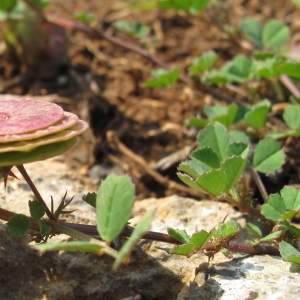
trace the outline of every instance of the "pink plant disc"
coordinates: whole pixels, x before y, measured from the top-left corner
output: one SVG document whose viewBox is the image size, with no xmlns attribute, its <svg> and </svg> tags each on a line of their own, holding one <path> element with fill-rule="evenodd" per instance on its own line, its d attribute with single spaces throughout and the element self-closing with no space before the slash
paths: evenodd
<svg viewBox="0 0 300 300">
<path fill-rule="evenodd" d="M 12 142 L 29 140 L 53 134 L 71 127 L 77 123 L 78 122 L 78 118 L 75 114 L 68 112 L 64 112 L 64 116 L 63 119 L 47 128 L 37 130 L 33 132 L 17 134 L 5 135 L 0 135 L 0 143 L 8 143 Z M 0 117 L 1 119 L 1 114 Z"/>
<path fill-rule="evenodd" d="M 51 144 L 68 140 L 84 132 L 88 129 L 88 125 L 84 120 L 79 120 L 75 125 L 70 128 L 60 131 L 54 134 L 45 136 L 35 139 L 24 141 L 0 144 L 0 153 L 10 152 L 17 151 L 22 151 L 27 152 L 33 149 L 44 145 Z"/>
<path fill-rule="evenodd" d="M 53 124 L 58 122 L 64 118 L 64 112 L 62 108 L 56 104 L 38 100 L 27 100 L 21 99 L 19 100 L 0 100 L 0 135 L 5 135 L 22 134 L 38 130 L 49 127 Z"/>
</svg>

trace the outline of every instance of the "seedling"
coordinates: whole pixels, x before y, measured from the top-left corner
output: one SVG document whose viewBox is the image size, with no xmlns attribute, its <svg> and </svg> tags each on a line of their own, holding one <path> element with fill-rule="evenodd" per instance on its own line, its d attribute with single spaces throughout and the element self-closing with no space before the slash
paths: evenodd
<svg viewBox="0 0 300 300">
<path fill-rule="evenodd" d="M 210 1 L 211 0 L 190 0 L 186 1 L 174 0 L 159 0 L 158 5 L 158 7 L 164 9 L 168 9 L 178 11 L 182 10 L 187 12 L 193 15 L 195 15 L 204 10 L 208 5 Z"/>
<path fill-rule="evenodd" d="M 248 157 L 249 146 L 245 141 L 245 137 L 236 131 L 228 132 L 226 128 L 221 124 L 217 122 L 208 125 L 199 133 L 197 140 L 199 148 L 191 153 L 189 160 L 180 164 L 178 168 L 178 175 L 181 180 L 189 186 L 209 195 L 216 199 L 225 199 L 243 211 L 247 211 L 249 204 L 241 195 L 242 193 L 237 190 L 236 184 L 244 171 L 247 159 L 249 164 L 250 157 Z M 284 154 L 279 143 L 271 139 L 265 139 L 260 141 L 254 151 L 253 158 L 251 165 L 258 171 L 264 173 L 271 173 L 279 169 L 284 162 Z"/>
<path fill-rule="evenodd" d="M 147 26 L 143 25 L 139 22 L 135 21 L 137 22 L 130 23 L 124 20 L 119 20 L 114 23 L 114 25 L 116 28 L 125 32 L 131 36 L 139 39 L 148 36 L 150 33 L 150 28 Z"/>
<path fill-rule="evenodd" d="M 152 73 L 154 79 L 152 79 L 148 80 L 145 84 L 146 87 L 152 87 L 150 88 L 156 87 L 163 88 L 161 87 L 166 87 L 174 83 L 178 80 L 180 73 L 179 69 L 177 68 L 172 69 L 171 71 L 163 69 L 153 70 Z"/>
<path fill-rule="evenodd" d="M 250 17 L 249 18 L 245 18 L 240 21 L 240 27 L 242 32 L 253 44 L 257 49 L 262 50 L 270 50 L 274 52 L 280 51 L 285 44 L 286 44 L 290 37 L 290 32 L 289 28 L 285 24 L 278 20 L 274 19 L 269 21 L 263 26 L 260 21 Z"/>
</svg>

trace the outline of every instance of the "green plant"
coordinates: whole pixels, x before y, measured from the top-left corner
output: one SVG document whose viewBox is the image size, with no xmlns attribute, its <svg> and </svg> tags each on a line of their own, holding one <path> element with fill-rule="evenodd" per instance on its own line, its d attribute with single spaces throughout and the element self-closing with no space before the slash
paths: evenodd
<svg viewBox="0 0 300 300">
<path fill-rule="evenodd" d="M 217 122 L 207 125 L 198 135 L 197 140 L 199 148 L 193 151 L 190 156 L 191 159 L 180 164 L 178 168 L 178 177 L 185 183 L 191 187 L 201 192 L 206 193 L 217 199 L 224 199 L 236 206 L 242 211 L 247 211 L 249 208 L 248 198 L 244 194 L 245 187 L 237 184 L 239 179 L 244 171 L 247 162 L 248 166 L 262 173 L 272 173 L 279 169 L 284 163 L 284 154 L 279 143 L 271 139 L 265 139 L 260 141 L 257 145 L 253 153 L 253 158 L 249 157 L 249 145 L 245 136 L 239 132 L 235 131 L 229 131 L 221 124 Z"/>
<path fill-rule="evenodd" d="M 298 190 L 284 187 L 280 196 L 272 194 L 262 209 L 262 213 L 265 217 L 277 222 L 274 228 L 280 226 L 280 229 L 254 243 L 243 244 L 232 242 L 239 231 L 237 224 L 231 220 L 208 232 L 203 230 L 190 236 L 183 230 L 169 228 L 168 235 L 160 233 L 148 231 L 154 211 L 150 212 L 142 222 L 134 229 L 127 225 L 134 201 L 135 188 L 128 176 L 109 175 L 102 183 L 97 193 L 87 193 L 82 200 L 96 208 L 97 226 L 81 231 L 83 225 L 69 223 L 60 219 L 60 215 L 72 212 L 66 209 L 72 200 L 66 200 L 66 193 L 55 210 L 52 203 L 50 210 L 30 178 L 22 164 L 26 162 L 39 160 L 59 154 L 72 147 L 76 140 L 76 136 L 87 129 L 86 123 L 78 119 L 75 115 L 65 112 L 56 104 L 31 100 L 0 101 L 0 117 L 1 127 L 0 132 L 1 154 L 0 158 L 1 174 L 5 182 L 8 176 L 15 176 L 11 171 L 12 166 L 16 166 L 31 188 L 36 199 L 29 202 L 30 217 L 5 210 L 0 208 L 0 218 L 8 221 L 8 228 L 14 236 L 23 236 L 29 229 L 34 230 L 33 239 L 37 242 L 46 242 L 52 235 L 64 233 L 77 240 L 64 243 L 44 243 L 36 246 L 39 251 L 89 251 L 99 255 L 106 254 L 115 258 L 114 269 L 129 261 L 132 249 L 142 237 L 180 245 L 166 249 L 169 253 L 189 256 L 199 251 L 204 251 L 210 260 L 219 251 L 228 257 L 232 257 L 231 251 L 239 251 L 249 253 L 258 253 L 265 252 L 278 254 L 278 244 L 273 245 L 275 241 L 282 241 L 288 231 L 299 236 L 299 230 L 288 222 L 300 209 Z M 212 123 L 200 132 L 197 140 L 200 147 L 191 154 L 191 160 L 180 164 L 178 176 L 191 187 L 211 195 L 216 199 L 225 199 L 243 211 L 253 212 L 238 182 L 245 168 L 249 147 L 244 135 L 237 132 L 229 132 L 221 123 Z M 265 139 L 260 142 L 254 151 L 252 163 L 247 163 L 260 172 L 273 172 L 282 165 L 284 156 L 279 144 L 273 140 Z M 279 245 L 282 256 L 288 261 L 298 263 L 299 257 L 297 250 L 281 242 Z M 110 244 L 121 235 L 130 237 L 118 252 Z M 254 225 L 248 224 L 252 231 L 259 234 L 259 230 Z M 259 245 L 272 242 L 272 246 L 268 247 Z M 285 204 L 280 203 L 281 196 Z M 100 239 L 91 236 L 99 235 Z"/>
<path fill-rule="evenodd" d="M 253 44 L 257 49 L 262 50 L 270 50 L 274 52 L 280 51 L 282 47 L 286 44 L 290 37 L 290 32 L 288 26 L 276 19 L 270 20 L 263 26 L 260 21 L 250 17 L 241 20 L 239 25 L 242 32 Z"/>
<path fill-rule="evenodd" d="M 160 87 L 158 88 L 166 87 L 174 83 L 178 80 L 180 71 L 179 70 L 178 68 L 174 68 L 174 69 L 170 71 L 165 69 L 161 69 L 155 70 L 152 71 L 152 76 L 153 74 L 154 79 L 151 79 L 146 82 L 145 81 L 145 86 L 153 88 L 154 87 Z"/>
<path fill-rule="evenodd" d="M 130 23 L 124 20 L 119 20 L 114 23 L 114 26 L 118 29 L 123 31 L 132 36 L 136 38 L 143 38 L 149 35 L 150 33 L 150 28 L 147 26 L 143 25 L 139 22 L 135 21 L 137 22 Z"/>
<path fill-rule="evenodd" d="M 178 11 L 182 10 L 194 15 L 198 14 L 199 12 L 204 10 L 210 2 L 210 0 L 189 0 L 185 1 L 175 0 L 159 0 L 158 5 L 158 7 L 164 9 L 168 9 Z"/>
<path fill-rule="evenodd" d="M 8 213 L 11 217 L 8 223 L 10 231 L 17 236 L 23 235 L 30 229 L 36 230 L 35 241 L 45 241 L 54 234 L 65 233 L 78 240 L 62 244 L 44 244 L 37 246 L 40 251 L 64 250 L 73 251 L 90 251 L 99 254 L 108 254 L 115 258 L 115 269 L 122 262 L 128 262 L 130 251 L 141 237 L 180 245 L 168 250 L 172 254 L 190 255 L 203 249 L 209 257 L 220 251 L 230 257 L 230 251 L 238 251 L 246 253 L 269 253 L 278 255 L 280 251 L 283 258 L 289 261 L 299 263 L 299 252 L 283 240 L 288 238 L 288 233 L 299 237 L 299 233 L 292 224 L 291 219 L 299 209 L 298 200 L 292 201 L 282 190 L 280 195 L 266 197 L 266 203 L 262 210 L 252 205 L 254 201 L 246 188 L 243 176 L 245 169 L 263 173 L 272 173 L 279 169 L 284 162 L 284 154 L 279 143 L 269 138 L 261 140 L 255 147 L 252 154 L 250 140 L 241 132 L 226 129 L 237 120 L 241 120 L 258 131 L 265 126 L 270 103 L 267 99 L 253 106 L 242 110 L 232 104 L 227 110 L 220 106 L 215 108 L 206 108 L 206 113 L 214 123 L 204 123 L 205 128 L 199 134 L 197 140 L 200 147 L 192 153 L 189 160 L 180 164 L 178 176 L 192 188 L 210 195 L 215 200 L 226 200 L 244 212 L 255 213 L 261 217 L 261 213 L 267 218 L 275 221 L 274 232 L 262 238 L 260 229 L 248 223 L 251 232 L 259 237 L 258 241 L 242 244 L 233 241 L 239 230 L 237 224 L 231 220 L 210 231 L 199 231 L 190 236 L 183 230 L 169 229 L 168 235 L 148 231 L 152 213 L 134 230 L 126 223 L 129 219 L 134 197 L 134 187 L 128 177 L 111 175 L 101 184 L 98 194 L 87 194 L 83 200 L 96 208 L 97 227 L 89 228 L 89 234 L 82 234 L 82 224 L 71 224 L 59 219 L 61 214 L 71 212 L 66 209 L 72 199 L 67 201 L 65 195 L 58 208 L 48 208 L 27 174 L 22 164 L 28 162 L 47 158 L 65 151 L 73 145 L 80 130 L 76 127 L 74 135 L 69 135 L 70 130 L 59 125 L 56 132 L 50 131 L 50 124 L 45 125 L 44 120 L 37 124 L 36 119 L 30 122 L 29 130 L 19 132 L 22 122 L 18 119 L 10 133 L 5 126 L 1 126 L 5 130 L 0 134 L 3 138 L 0 158 L 1 174 L 5 182 L 8 176 L 13 176 L 11 169 L 15 164 L 32 189 L 37 200 L 29 202 L 30 218 L 0 209 L 0 218 L 6 220 Z M 259 53 L 250 58 L 246 56 L 237 56 L 219 73 L 215 69 L 217 84 L 232 83 L 242 83 L 250 80 L 273 79 L 285 73 L 298 79 L 299 64 L 282 57 L 278 57 L 271 53 Z M 189 70 L 193 76 L 203 75 L 204 80 L 212 72 L 217 58 L 215 52 L 209 52 L 195 60 Z M 181 78 L 177 67 L 170 72 L 166 68 L 154 74 L 154 79 L 145 85 L 151 87 L 165 87 Z M 210 1 L 190 1 L 186 4 L 176 1 L 159 1 L 173 5 L 172 9 L 184 10 L 193 13 Z M 296 136 L 299 128 L 297 112 L 291 110 L 286 112 L 286 122 Z M 131 236 L 119 252 L 112 248 L 112 241 L 119 236 Z M 6 107 L 1 107 L 0 120 L 6 125 L 9 117 L 5 112 Z M 62 116 L 59 110 L 50 119 L 52 123 L 61 122 L 56 116 Z M 267 39 L 261 39 L 262 44 L 271 48 L 275 45 Z M 8 135 L 17 137 L 17 139 L 7 141 Z M 90 23 L 89 17 L 83 16 L 82 20 Z M 272 245 L 268 248 L 259 246 L 266 243 Z M 4 6 L 10 14 L 11 6 Z M 77 126 L 84 123 L 76 122 Z M 33 128 L 33 123 L 38 126 Z"/>
<path fill-rule="evenodd" d="M 11 171 L 13 165 L 17 167 L 35 194 L 36 200 L 28 202 L 31 219 L 21 214 L 13 214 L 8 223 L 8 228 L 14 236 L 23 236 L 33 225 L 36 230 L 35 241 L 45 241 L 56 232 L 67 234 L 80 241 L 63 244 L 42 245 L 38 248 L 43 251 L 58 249 L 73 251 L 85 250 L 102 254 L 106 253 L 116 258 L 114 267 L 116 268 L 124 261 L 129 261 L 130 252 L 136 242 L 149 227 L 152 213 L 133 231 L 131 236 L 119 253 L 110 247 L 111 242 L 120 234 L 129 219 L 134 200 L 134 187 L 129 178 L 125 176 L 110 175 L 102 184 L 98 196 L 87 195 L 88 202 L 96 204 L 98 225 L 97 229 L 104 241 L 100 241 L 82 233 L 68 226 L 59 220 L 60 213 L 70 213 L 65 209 L 72 200 L 65 202 L 66 194 L 58 207 L 54 212 L 53 203 L 50 210 L 30 179 L 23 165 L 25 163 L 43 159 L 63 153 L 74 145 L 76 141 L 76 136 L 87 130 L 87 124 L 72 113 L 64 112 L 62 108 L 55 104 L 36 100 L 2 100 L 0 104 L 0 122 L 1 126 L 0 133 L 0 160 L 1 174 L 6 183 L 8 175 L 15 176 Z M 45 215 L 49 218 L 48 222 L 43 219 Z"/>
</svg>

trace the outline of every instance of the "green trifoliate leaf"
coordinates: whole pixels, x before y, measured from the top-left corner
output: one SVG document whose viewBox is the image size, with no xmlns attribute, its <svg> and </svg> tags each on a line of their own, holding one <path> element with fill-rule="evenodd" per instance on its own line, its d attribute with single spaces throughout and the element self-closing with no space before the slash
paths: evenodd
<svg viewBox="0 0 300 300">
<path fill-rule="evenodd" d="M 282 241 L 279 245 L 279 250 L 281 255 L 284 260 L 290 262 L 298 264 L 300 264 L 300 252 L 291 245 L 284 241 Z"/>
<path fill-rule="evenodd" d="M 195 249 L 197 250 L 199 249 L 203 246 L 210 240 L 211 236 L 212 235 L 204 230 L 199 231 L 201 232 L 197 232 L 192 235 L 189 242 L 195 245 Z"/>
<path fill-rule="evenodd" d="M 177 175 L 180 179 L 183 182 L 190 187 L 202 193 L 207 193 L 205 194 L 209 193 L 200 186 L 196 183 L 195 179 L 191 177 L 188 175 L 180 173 L 177 173 Z"/>
<path fill-rule="evenodd" d="M 202 162 L 206 167 L 207 169 L 218 168 L 220 167 L 220 161 L 216 153 L 209 147 L 203 147 L 201 148 L 196 150 L 191 153 L 191 158 L 193 158 L 198 161 Z"/>
<path fill-rule="evenodd" d="M 30 224 L 29 220 L 25 215 L 21 214 L 17 214 L 10 218 L 10 219 L 7 224 L 8 225 L 8 229 L 13 236 L 19 237 L 24 236 L 27 232 L 29 228 L 29 224 Z"/>
<path fill-rule="evenodd" d="M 247 145 L 251 144 L 250 143 L 250 139 L 249 138 L 244 132 L 235 130 L 230 130 L 229 133 L 229 139 L 230 143 L 239 142 L 241 142 Z"/>
<path fill-rule="evenodd" d="M 163 88 L 161 87 L 166 87 L 174 83 L 178 80 L 180 73 L 179 69 L 177 68 L 176 68 L 172 70 L 171 71 L 163 69 L 155 70 L 157 71 L 152 71 L 152 75 L 154 78 L 147 81 L 145 84 L 146 87 L 158 87 Z"/>
<path fill-rule="evenodd" d="M 221 161 L 226 158 L 226 154 L 229 142 L 229 138 L 227 130 L 225 126 L 217 122 L 216 123 L 210 124 L 207 126 L 202 130 L 200 132 L 197 138 L 197 141 L 200 147 L 210 147 L 217 155 L 220 161 Z"/>
<path fill-rule="evenodd" d="M 285 24 L 278 20 L 270 20 L 264 27 L 262 33 L 262 40 L 264 47 L 278 52 L 283 45 L 289 40 L 290 34 L 289 28 Z"/>
<path fill-rule="evenodd" d="M 284 74 L 295 79 L 300 79 L 300 65 L 299 61 L 295 62 L 286 62 L 281 64 L 277 66 L 276 67 L 277 72 L 280 74 Z"/>
<path fill-rule="evenodd" d="M 195 245 L 191 243 L 187 244 L 185 244 L 180 246 L 176 246 L 172 249 L 171 249 L 170 253 L 173 254 L 184 255 L 188 255 L 192 253 L 192 252 L 196 250 Z"/>
<path fill-rule="evenodd" d="M 196 178 L 198 175 L 198 171 L 197 173 L 195 169 L 194 171 L 194 167 L 190 164 L 192 161 L 186 161 L 182 163 L 178 166 L 178 171 L 184 172 L 185 173 L 194 178 Z M 202 172 L 204 171 L 200 172 L 200 173 L 204 173 Z"/>
<path fill-rule="evenodd" d="M 265 99 L 260 102 L 252 107 L 250 111 L 245 115 L 245 122 L 249 125 L 257 129 L 264 127 L 266 122 L 268 112 L 271 106 L 271 104 L 269 100 Z"/>
<path fill-rule="evenodd" d="M 223 188 L 222 192 L 228 192 L 236 183 L 240 177 L 244 170 L 246 161 L 245 159 L 239 156 L 234 156 L 227 159 L 223 162 L 221 164 L 221 170 L 226 174 Z"/>
<path fill-rule="evenodd" d="M 219 169 L 214 169 L 210 171 L 202 174 L 196 179 L 196 183 L 208 193 L 215 196 L 219 195 L 220 193 L 224 191 L 224 187 L 226 182 L 226 175 L 223 170 Z"/>
<path fill-rule="evenodd" d="M 204 108 L 204 112 L 210 120 L 213 120 L 218 122 L 222 124 L 227 127 L 233 123 L 235 119 L 237 114 L 238 108 L 235 104 L 232 104 L 228 106 L 221 105 L 209 106 L 205 106 Z"/>
<path fill-rule="evenodd" d="M 213 51 L 209 51 L 204 53 L 199 57 L 194 59 L 192 63 L 192 65 L 189 69 L 189 72 L 193 74 L 201 74 L 204 72 L 212 69 L 214 65 L 218 58 L 217 54 Z"/>
<path fill-rule="evenodd" d="M 171 237 L 184 244 L 189 243 L 189 241 L 190 237 L 188 235 L 185 230 L 174 229 L 172 228 L 168 228 L 168 235 Z"/>
<path fill-rule="evenodd" d="M 285 157 L 283 150 L 281 148 L 280 144 L 276 141 L 272 139 L 264 139 L 259 142 L 254 152 L 253 163 L 253 164 L 258 171 L 264 173 L 271 173 L 277 170 L 283 165 Z"/>
<path fill-rule="evenodd" d="M 253 66 L 253 62 L 251 59 L 244 55 L 237 55 L 230 63 L 229 61 L 227 72 L 231 82 L 243 82 L 251 78 L 252 72 L 251 74 L 251 70 Z"/>
<path fill-rule="evenodd" d="M 246 158 L 249 151 L 249 146 L 246 144 L 242 142 L 235 142 L 230 144 L 227 150 L 227 156 L 230 157 L 236 155 L 236 156 L 240 156 L 244 158 Z"/>
<path fill-rule="evenodd" d="M 220 225 L 219 226 L 214 232 L 214 236 L 218 238 L 218 239 L 222 239 L 227 238 L 236 234 L 239 230 L 239 228 L 236 222 L 232 220 Z"/>
<path fill-rule="evenodd" d="M 295 187 L 289 186 L 285 186 L 281 191 L 281 195 L 285 203 L 287 209 L 289 209 L 296 210 L 296 211 L 300 210 L 300 190 L 293 188 Z"/>
<path fill-rule="evenodd" d="M 93 192 L 94 193 L 88 193 L 85 195 L 83 195 L 82 200 L 94 207 L 96 207 L 96 205 L 97 193 Z"/>
<path fill-rule="evenodd" d="M 261 49 L 263 48 L 261 38 L 263 26 L 262 26 L 261 22 L 253 18 L 249 17 L 241 20 L 239 25 L 244 34 L 246 35 L 255 46 L 256 48 Z"/>
<path fill-rule="evenodd" d="M 295 129 L 299 129 L 300 127 L 300 106 L 298 105 L 291 105 L 287 107 L 286 107 L 284 111 L 283 118 L 285 122 L 290 128 Z"/>
<path fill-rule="evenodd" d="M 289 186 L 285 186 L 281 191 L 281 196 L 278 194 L 273 194 L 268 197 L 268 202 L 263 205 L 261 211 L 264 216 L 268 219 L 275 221 L 277 221 L 281 219 L 285 220 L 292 219 L 296 213 L 300 210 L 300 191 L 294 188 Z"/>
<path fill-rule="evenodd" d="M 130 178 L 126 176 L 118 176 L 114 174 L 110 174 L 100 185 L 96 203 L 97 229 L 102 238 L 109 243 L 117 237 L 125 226 L 131 215 L 131 210 L 133 206 L 135 193 L 135 188 Z"/>
<path fill-rule="evenodd" d="M 194 117 L 193 117 L 188 120 L 188 126 L 193 126 L 201 128 L 205 127 L 209 122 L 208 120 L 200 118 Z"/>
<path fill-rule="evenodd" d="M 281 215 L 286 209 L 286 208 L 285 204 L 281 196 L 277 194 L 273 194 L 269 196 L 268 201 L 268 202 L 263 205 L 261 209 L 261 213 L 268 219 L 270 219 L 274 221 L 279 221 L 277 220 L 281 219 Z"/>
<path fill-rule="evenodd" d="M 41 219 L 44 215 L 45 213 L 45 209 L 43 205 L 40 202 L 36 201 L 29 201 L 29 208 L 31 217 L 36 221 Z"/>
</svg>

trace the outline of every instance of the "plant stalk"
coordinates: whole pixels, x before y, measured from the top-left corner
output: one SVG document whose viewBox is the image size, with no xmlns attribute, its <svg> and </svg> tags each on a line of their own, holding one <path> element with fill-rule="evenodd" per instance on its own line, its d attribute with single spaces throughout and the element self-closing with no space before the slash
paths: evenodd
<svg viewBox="0 0 300 300">
<path fill-rule="evenodd" d="M 23 165 L 16 165 L 17 168 L 24 178 L 27 183 L 31 189 L 36 198 L 44 207 L 47 215 L 50 220 L 55 220 L 55 218 L 53 214 L 52 214 L 44 200 L 37 189 Z"/>
</svg>

